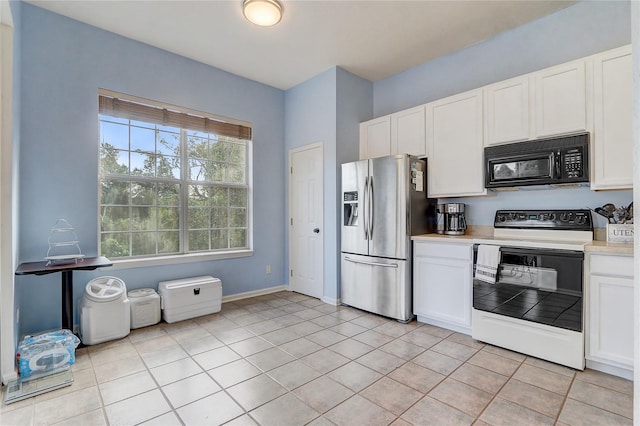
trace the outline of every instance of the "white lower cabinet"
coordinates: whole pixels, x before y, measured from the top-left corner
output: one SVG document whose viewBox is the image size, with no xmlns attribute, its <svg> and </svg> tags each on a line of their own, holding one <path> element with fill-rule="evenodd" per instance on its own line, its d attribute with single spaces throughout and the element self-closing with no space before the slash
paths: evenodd
<svg viewBox="0 0 640 426">
<path fill-rule="evenodd" d="M 630 379 L 633 379 L 634 297 L 633 256 L 591 254 L 588 258 L 588 295 L 586 353 L 586 359 L 587 367 Z"/>
<path fill-rule="evenodd" d="M 433 242 L 414 241 L 413 272 L 413 310 L 419 322 L 423 322 L 471 335 L 471 328 L 473 256 L 473 244 L 452 244 Z"/>
</svg>

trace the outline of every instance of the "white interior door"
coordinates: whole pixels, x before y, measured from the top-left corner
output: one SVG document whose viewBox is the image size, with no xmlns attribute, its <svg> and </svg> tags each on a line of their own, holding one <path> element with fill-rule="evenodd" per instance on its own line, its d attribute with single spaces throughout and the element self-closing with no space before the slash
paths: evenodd
<svg viewBox="0 0 640 426">
<path fill-rule="evenodd" d="M 289 154 L 290 169 L 289 188 L 290 209 L 289 268 L 290 279 L 289 284 L 291 290 L 314 297 L 322 298 L 323 294 L 324 243 L 323 214 L 323 157 L 322 144 L 318 143 L 291 150 Z"/>
</svg>

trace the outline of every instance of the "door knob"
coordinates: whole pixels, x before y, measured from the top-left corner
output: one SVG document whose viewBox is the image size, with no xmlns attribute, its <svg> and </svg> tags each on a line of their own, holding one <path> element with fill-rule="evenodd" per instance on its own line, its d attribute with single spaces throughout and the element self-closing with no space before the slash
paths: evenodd
<svg viewBox="0 0 640 426">
<path fill-rule="evenodd" d="M 314 233 L 318 234 L 320 233 L 320 229 L 318 228 L 314 228 L 313 231 Z"/>
</svg>

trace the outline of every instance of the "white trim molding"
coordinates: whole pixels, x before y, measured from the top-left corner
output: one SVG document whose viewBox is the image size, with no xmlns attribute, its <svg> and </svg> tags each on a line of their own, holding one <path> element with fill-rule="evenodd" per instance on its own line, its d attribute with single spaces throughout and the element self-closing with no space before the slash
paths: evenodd
<svg viewBox="0 0 640 426">
<path fill-rule="evenodd" d="M 282 291 L 289 291 L 289 285 L 281 285 L 279 286 L 271 287 L 264 289 L 240 293 L 224 296 L 222 298 L 222 303 L 230 302 L 259 296 L 270 294 Z"/>
<path fill-rule="evenodd" d="M 15 335 L 16 325 L 14 320 L 15 300 L 14 293 L 15 285 L 14 271 L 17 263 L 15 246 L 16 242 L 16 233 L 14 229 L 14 211 L 15 195 L 13 189 L 14 177 L 13 154 L 13 54 L 14 34 L 13 21 L 9 1 L 0 1 L 0 373 L 3 384 L 17 377 L 14 360 L 15 354 L 16 339 Z"/>
</svg>

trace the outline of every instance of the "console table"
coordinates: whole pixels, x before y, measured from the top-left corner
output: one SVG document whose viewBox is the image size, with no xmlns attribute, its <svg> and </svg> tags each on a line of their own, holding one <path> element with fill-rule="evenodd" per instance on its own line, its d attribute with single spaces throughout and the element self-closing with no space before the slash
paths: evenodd
<svg viewBox="0 0 640 426">
<path fill-rule="evenodd" d="M 91 257 L 79 259 L 76 262 L 64 264 L 55 264 L 47 265 L 48 261 L 30 262 L 20 264 L 15 273 L 17 275 L 44 275 L 54 273 L 61 272 L 62 296 L 62 328 L 68 329 L 73 332 L 73 270 L 94 270 L 98 268 L 112 266 L 113 264 L 110 260 L 105 257 Z"/>
</svg>

